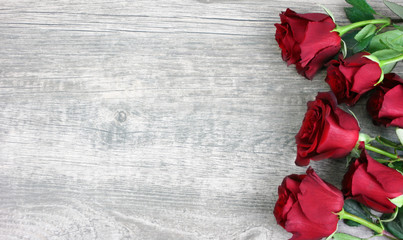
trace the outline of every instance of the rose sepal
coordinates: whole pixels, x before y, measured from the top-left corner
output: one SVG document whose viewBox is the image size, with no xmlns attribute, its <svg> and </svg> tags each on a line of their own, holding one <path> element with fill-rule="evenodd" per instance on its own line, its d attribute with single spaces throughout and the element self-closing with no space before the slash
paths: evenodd
<svg viewBox="0 0 403 240">
<path fill-rule="evenodd" d="M 403 54 L 401 51 L 397 51 L 392 49 L 383 49 L 372 53 L 370 56 L 374 56 L 375 57 L 370 57 L 370 59 L 378 63 L 384 74 L 390 73 L 394 68 L 398 62 L 403 60 Z"/>
<path fill-rule="evenodd" d="M 396 133 L 399 139 L 399 140 L 403 146 L 403 129 L 401 128 L 396 128 Z"/>
<path fill-rule="evenodd" d="M 364 55 L 363 57 L 367 58 L 379 64 L 379 65 L 381 69 L 381 74 L 379 80 L 373 85 L 375 86 L 379 85 L 384 79 L 384 70 L 381 65 L 381 60 L 379 60 L 379 59 L 376 55 L 372 54 L 368 55 Z"/>
<path fill-rule="evenodd" d="M 374 140 L 376 139 L 374 138 L 373 138 L 367 134 L 363 133 L 360 132 L 359 134 L 359 138 L 357 142 L 356 146 L 359 145 L 359 144 L 361 141 L 365 143 L 366 144 L 367 144 L 373 141 Z"/>
<path fill-rule="evenodd" d="M 389 200 L 398 207 L 401 208 L 403 205 L 403 195 L 401 195 L 395 198 L 391 199 L 389 199 Z"/>
</svg>

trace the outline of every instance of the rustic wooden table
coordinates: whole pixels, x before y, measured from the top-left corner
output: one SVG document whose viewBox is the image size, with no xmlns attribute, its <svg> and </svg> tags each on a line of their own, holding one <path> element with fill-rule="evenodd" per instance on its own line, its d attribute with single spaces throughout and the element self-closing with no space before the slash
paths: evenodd
<svg viewBox="0 0 403 240">
<path fill-rule="evenodd" d="M 332 10 L 339 23 L 347 23 L 342 9 L 348 5 L 342 0 L 265 1 L 261 0 L 164 0 L 110 1 L 0 0 L 0 239 L 275 239 L 288 239 L 291 235 L 277 225 L 272 213 L 277 196 L 277 187 L 285 176 L 292 173 L 303 173 L 305 169 L 294 165 L 295 153 L 294 137 L 300 126 L 306 109 L 306 102 L 313 99 L 318 91 L 328 91 L 323 71 L 311 82 L 296 74 L 294 66 L 286 67 L 274 38 L 274 23 L 279 22 L 278 14 L 289 6 L 298 12 L 323 12 L 318 2 Z M 345 165 L 342 161 L 329 160 L 311 164 L 322 178 L 339 186 Z M 391 135 L 393 130 L 374 128 L 360 102 L 353 110 L 360 119 L 363 131 L 374 134 L 380 132 Z M 381 11 L 387 11 L 380 1 L 372 0 L 371 4 Z M 362 228 L 348 229 L 340 225 L 341 230 L 368 233 Z M 401 63 L 395 72 L 403 73 Z"/>
</svg>

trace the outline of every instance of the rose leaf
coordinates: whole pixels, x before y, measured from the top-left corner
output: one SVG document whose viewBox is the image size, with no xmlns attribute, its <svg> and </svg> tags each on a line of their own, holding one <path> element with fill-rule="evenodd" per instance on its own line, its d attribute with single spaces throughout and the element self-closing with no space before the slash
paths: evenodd
<svg viewBox="0 0 403 240">
<path fill-rule="evenodd" d="M 403 19 L 403 6 L 399 5 L 395 3 L 384 0 L 384 4 L 392 11 L 401 18 Z"/>
</svg>

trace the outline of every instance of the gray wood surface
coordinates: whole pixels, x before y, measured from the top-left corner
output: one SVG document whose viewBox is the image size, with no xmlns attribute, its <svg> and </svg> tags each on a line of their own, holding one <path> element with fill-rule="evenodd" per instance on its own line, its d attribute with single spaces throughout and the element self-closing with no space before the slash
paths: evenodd
<svg viewBox="0 0 403 240">
<path fill-rule="evenodd" d="M 267 1 L 251 0 L 157 0 L 153 1 L 63 0 L 0 0 L 0 239 L 286 239 L 291 236 L 276 224 L 272 212 L 277 196 L 277 187 L 285 176 L 292 173 L 303 173 L 306 169 L 294 166 L 295 152 L 294 136 L 299 129 L 306 109 L 306 102 L 313 99 L 318 91 L 328 91 L 323 72 L 310 82 L 297 74 L 293 66 L 287 67 L 280 57 L 280 51 L 274 39 L 274 23 L 279 22 L 278 14 L 289 6 L 298 12 L 323 12 L 316 3 L 323 4 L 332 11 L 341 24 L 346 23 L 343 8 L 348 5 L 342 0 Z M 311 164 L 322 178 L 339 186 L 344 170 L 344 161 L 329 160 Z M 363 131 L 374 134 L 380 132 L 391 136 L 392 130 L 373 127 L 361 104 L 352 109 L 360 119 Z M 369 235 L 363 228 L 349 229 L 340 224 L 342 230 Z M 377 10 L 387 11 L 380 1 L 370 0 Z M 395 72 L 403 73 L 401 63 Z"/>
</svg>

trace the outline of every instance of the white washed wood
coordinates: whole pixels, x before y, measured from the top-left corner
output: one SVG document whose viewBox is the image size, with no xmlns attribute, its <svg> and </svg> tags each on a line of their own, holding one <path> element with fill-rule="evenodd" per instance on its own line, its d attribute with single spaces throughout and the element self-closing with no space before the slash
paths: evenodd
<svg viewBox="0 0 403 240">
<path fill-rule="evenodd" d="M 340 23 L 346 23 L 343 11 L 344 1 L 262 1 L 208 0 L 132 1 L 80 0 L 62 1 L 42 0 L 0 1 L 0 7 L 0 224 L 0 239 L 286 239 L 291 236 L 276 224 L 272 212 L 277 196 L 277 187 L 285 175 L 302 172 L 306 169 L 294 166 L 295 150 L 294 139 L 306 109 L 306 102 L 313 99 L 317 91 L 328 91 L 321 72 L 312 82 L 305 80 L 283 62 L 274 39 L 274 23 L 279 22 L 278 13 L 290 7 L 299 12 L 323 11 L 315 3 L 320 3 L 331 9 Z M 344 170 L 344 162 L 331 160 L 313 164 L 319 175 L 338 186 Z M 391 135 L 392 131 L 373 127 L 361 104 L 353 109 L 360 118 L 363 131 L 370 133 L 382 132 Z M 379 1 L 369 1 L 380 11 L 386 11 Z M 358 232 L 341 226 L 342 231 Z M 362 227 L 357 231 L 368 234 Z M 403 73 L 400 64 L 396 71 Z"/>
</svg>

